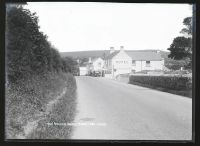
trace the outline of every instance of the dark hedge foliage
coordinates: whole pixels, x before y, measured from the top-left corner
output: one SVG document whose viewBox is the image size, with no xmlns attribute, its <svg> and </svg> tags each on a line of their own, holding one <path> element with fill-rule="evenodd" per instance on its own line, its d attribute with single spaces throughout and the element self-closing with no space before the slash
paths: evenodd
<svg viewBox="0 0 200 146">
<path fill-rule="evenodd" d="M 5 91 L 6 99 L 6 137 L 9 139 L 22 138 L 20 137 L 37 138 L 38 135 L 41 138 L 48 138 L 53 137 L 54 139 L 62 136 L 68 139 L 70 132 L 70 127 L 65 128 L 62 129 L 58 127 L 53 128 L 52 134 L 46 125 L 45 119 L 48 123 L 50 119 L 57 120 L 63 119 L 67 122 L 73 121 L 76 101 L 76 83 L 74 78 L 71 73 L 72 68 L 75 68 L 75 60 L 68 60 L 61 58 L 60 54 L 47 40 L 47 36 L 39 31 L 38 18 L 35 13 L 32 13 L 20 6 L 9 6 L 8 3 L 6 11 L 6 93 Z M 37 129 L 32 130 L 33 135 L 29 137 L 26 134 L 26 127 L 30 128 L 28 122 L 39 120 L 43 125 Z M 48 104 L 53 100 L 57 99 L 64 90 L 67 92 L 59 99 L 58 103 L 53 106 L 51 112 L 46 115 Z M 35 136 L 33 130 L 37 131 Z"/>
<path fill-rule="evenodd" d="M 164 88 L 174 90 L 190 90 L 192 87 L 192 81 L 191 77 L 181 76 L 153 76 L 143 75 L 141 76 L 138 75 L 134 76 L 130 76 L 129 81 L 129 83 L 134 84 L 134 83 L 138 83 L 146 85 L 150 85 L 151 86 Z"/>
<path fill-rule="evenodd" d="M 21 7 L 13 7 L 15 6 L 10 7 L 8 5 L 6 13 L 6 71 L 8 82 L 15 82 L 23 78 L 26 78 L 34 74 L 41 74 L 49 72 L 70 72 L 73 64 L 68 64 L 66 67 L 67 62 L 61 58 L 59 53 L 47 40 L 47 36 L 43 34 L 43 33 L 39 31 L 38 20 L 36 13 L 32 13 L 28 10 Z"/>
</svg>

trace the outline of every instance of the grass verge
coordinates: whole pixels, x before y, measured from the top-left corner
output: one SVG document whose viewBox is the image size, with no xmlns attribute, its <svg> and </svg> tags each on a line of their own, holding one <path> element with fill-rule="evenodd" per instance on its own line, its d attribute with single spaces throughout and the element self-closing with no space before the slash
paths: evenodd
<svg viewBox="0 0 200 146">
<path fill-rule="evenodd" d="M 61 130 L 61 127 L 56 126 L 46 127 L 47 123 L 52 121 L 61 123 L 62 122 L 69 122 L 73 120 L 75 112 L 76 100 L 76 83 L 74 78 L 71 74 L 67 74 L 61 73 L 59 74 L 50 73 L 38 76 L 34 76 L 26 80 L 22 80 L 16 84 L 8 85 L 6 88 L 6 120 L 5 122 L 6 126 L 5 131 L 6 129 L 6 138 L 9 139 L 27 138 L 34 139 L 47 139 L 51 138 L 55 139 L 60 138 L 66 138 L 70 136 L 70 130 L 71 128 L 67 126 Z M 67 89 L 64 95 L 60 98 L 58 100 L 55 104 L 53 104 L 51 109 L 48 113 L 46 112 L 48 108 L 48 103 L 56 99 L 60 94 L 65 87 Z M 37 125 L 31 129 L 31 126 L 29 125 L 30 121 L 32 122 L 36 121 Z M 27 136 L 25 126 L 32 130 L 30 131 Z"/>
</svg>

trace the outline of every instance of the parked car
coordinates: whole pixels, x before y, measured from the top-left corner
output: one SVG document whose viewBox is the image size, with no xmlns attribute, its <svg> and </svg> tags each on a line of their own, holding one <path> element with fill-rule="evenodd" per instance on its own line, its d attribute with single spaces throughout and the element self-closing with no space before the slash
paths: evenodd
<svg viewBox="0 0 200 146">
<path fill-rule="evenodd" d="M 101 72 L 97 71 L 93 73 L 93 76 L 96 77 L 100 77 L 101 76 Z"/>
<path fill-rule="evenodd" d="M 93 72 L 89 72 L 88 75 L 91 76 L 96 77 L 100 77 L 101 76 L 101 72 L 99 71 L 91 71 Z"/>
</svg>

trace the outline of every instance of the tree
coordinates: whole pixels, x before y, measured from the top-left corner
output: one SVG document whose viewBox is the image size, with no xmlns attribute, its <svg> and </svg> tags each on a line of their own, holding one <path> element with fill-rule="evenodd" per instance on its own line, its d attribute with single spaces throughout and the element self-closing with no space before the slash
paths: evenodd
<svg viewBox="0 0 200 146">
<path fill-rule="evenodd" d="M 188 17 L 184 19 L 183 23 L 186 27 L 187 28 L 183 28 L 180 33 L 185 34 L 187 34 L 185 35 L 191 37 L 192 35 L 192 17 Z"/>
<path fill-rule="evenodd" d="M 192 54 L 191 50 L 192 46 L 192 42 L 191 38 L 180 37 L 176 37 L 173 41 L 173 43 L 169 46 L 171 47 L 167 49 L 170 50 L 171 53 L 167 56 L 169 57 L 176 60 L 180 60 L 186 58 L 191 57 L 191 52 Z"/>
<path fill-rule="evenodd" d="M 84 66 L 86 62 L 87 64 L 89 60 L 90 59 L 83 57 L 85 58 L 79 58 L 80 62 L 79 63 L 80 66 Z"/>
<path fill-rule="evenodd" d="M 182 67 L 187 65 L 189 61 L 188 59 L 176 60 L 168 58 L 166 58 L 165 61 L 165 65 L 168 69 L 177 70 L 178 70 Z"/>
<path fill-rule="evenodd" d="M 179 32 L 185 35 L 184 36 L 180 36 L 175 38 L 172 43 L 168 49 L 170 52 L 171 53 L 167 56 L 175 60 L 186 60 L 187 63 L 183 66 L 186 68 L 190 69 L 192 66 L 192 18 L 190 17 L 188 17 L 183 20 L 183 24 L 185 25 L 185 28 L 184 28 Z"/>
<path fill-rule="evenodd" d="M 106 57 L 106 55 L 105 51 L 102 56 L 103 58 L 104 61 Z"/>
<path fill-rule="evenodd" d="M 6 14 L 6 52 L 6 73 L 8 82 L 14 82 L 23 78 L 27 78 L 35 74 L 44 74 L 48 72 L 58 72 L 62 71 L 63 64 L 61 57 L 59 53 L 47 40 L 47 36 L 39 31 L 38 18 L 35 13 L 31 13 L 29 10 L 25 9 L 21 6 L 12 5 L 7 9 Z"/>
<path fill-rule="evenodd" d="M 6 71 L 9 79 L 15 80 L 18 79 L 22 78 L 23 76 L 27 76 L 27 74 L 31 74 L 33 71 L 32 65 L 35 58 L 34 49 L 37 47 L 35 43 L 34 45 L 34 40 L 37 39 L 37 35 L 39 34 L 39 27 L 37 24 L 38 20 L 37 16 L 33 13 L 31 15 L 30 11 L 26 10 L 21 7 L 16 7 L 12 6 L 7 12 L 6 19 L 6 49 Z"/>
<path fill-rule="evenodd" d="M 51 48 L 52 66 L 54 71 L 58 72 L 62 71 L 62 64 L 63 66 L 62 62 L 61 57 L 58 51 L 59 50 L 57 50 L 53 48 Z"/>
<path fill-rule="evenodd" d="M 77 73 L 78 69 L 78 64 L 76 60 L 70 57 L 66 57 L 62 59 L 63 68 L 62 69 L 63 71 L 69 73 L 73 73 L 71 74 Z"/>
</svg>

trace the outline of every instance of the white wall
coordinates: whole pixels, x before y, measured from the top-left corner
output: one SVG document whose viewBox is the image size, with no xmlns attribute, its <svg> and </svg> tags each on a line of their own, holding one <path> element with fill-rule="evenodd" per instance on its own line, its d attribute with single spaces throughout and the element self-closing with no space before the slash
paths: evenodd
<svg viewBox="0 0 200 146">
<path fill-rule="evenodd" d="M 164 60 L 160 60 L 162 61 L 150 61 L 150 67 L 147 67 L 146 65 L 146 61 L 136 61 L 136 66 L 133 66 L 132 64 L 132 70 L 136 70 L 137 73 L 137 71 L 146 70 L 163 70 L 164 64 Z"/>
<path fill-rule="evenodd" d="M 150 65 L 148 68 L 146 65 L 146 61 L 136 61 L 136 65 L 134 67 L 132 64 L 132 59 L 127 53 L 122 50 L 117 54 L 117 55 L 112 58 L 112 60 L 106 60 L 111 62 L 106 65 L 106 68 L 112 70 L 112 75 L 115 76 L 119 75 L 120 74 L 124 74 L 131 73 L 133 69 L 134 70 L 137 72 L 137 71 L 146 70 L 163 70 L 164 64 L 164 59 L 160 61 L 150 61 Z M 116 70 L 114 73 L 113 66 Z"/>
<path fill-rule="evenodd" d="M 115 57 L 114 56 L 112 60 L 112 64 L 115 70 L 116 68 L 116 71 L 112 74 L 115 76 L 121 74 L 126 74 L 131 72 L 132 61 L 131 57 L 126 54 L 128 53 L 125 53 L 122 49 Z"/>
<path fill-rule="evenodd" d="M 80 75 L 86 75 L 87 73 L 87 68 L 85 67 L 79 67 Z"/>
<path fill-rule="evenodd" d="M 100 58 L 99 58 L 93 62 L 93 67 L 94 71 L 101 71 L 103 68 L 104 64 L 104 60 Z M 99 63 L 101 63 L 100 67 L 99 64 Z"/>
</svg>

